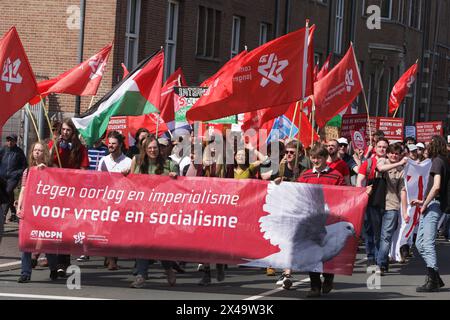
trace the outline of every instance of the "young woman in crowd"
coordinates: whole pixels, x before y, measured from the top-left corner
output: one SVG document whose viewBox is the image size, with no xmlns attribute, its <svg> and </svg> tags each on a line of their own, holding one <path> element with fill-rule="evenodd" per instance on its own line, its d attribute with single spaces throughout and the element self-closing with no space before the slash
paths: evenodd
<svg viewBox="0 0 450 320">
<path fill-rule="evenodd" d="M 161 154 L 157 138 L 153 135 L 148 135 L 143 141 L 141 151 L 138 159 L 133 158 L 131 166 L 131 173 L 136 174 L 165 175 L 175 178 L 179 175 L 179 166 L 169 159 L 165 160 Z M 133 288 L 140 288 L 144 287 L 146 276 L 147 278 L 148 269 L 150 262 L 148 259 L 138 259 L 136 261 L 137 275 L 135 281 L 130 286 Z M 161 261 L 163 267 L 165 271 L 169 285 L 173 286 L 176 282 L 176 277 L 173 268 L 175 266 L 175 262 L 171 261 Z"/>
<path fill-rule="evenodd" d="M 70 118 L 67 118 L 63 120 L 60 128 L 59 137 L 56 141 L 56 146 L 54 140 L 49 141 L 48 148 L 49 146 L 52 162 L 63 168 L 72 169 L 80 169 L 87 170 L 89 167 L 89 163 L 88 150 L 81 142 L 79 138 L 79 133 L 75 126 Z M 71 264 L 70 259 L 70 255 L 55 255 L 47 255 L 48 262 L 50 267 L 53 268 L 50 259 L 54 259 L 56 256 L 57 272 L 58 277 L 65 277 L 67 267 Z"/>
<path fill-rule="evenodd" d="M 420 207 L 420 218 L 416 242 L 416 246 L 427 267 L 427 277 L 424 285 L 416 288 L 416 292 L 435 292 L 445 285 L 439 275 L 435 243 L 437 235 L 438 224 L 447 207 L 448 197 L 448 183 L 450 172 L 448 160 L 448 153 L 445 139 L 441 136 L 433 136 L 431 142 L 428 147 L 428 152 L 429 156 L 432 160 L 432 165 L 428 182 L 425 194 L 425 200 L 412 200 L 411 204 Z"/>
<path fill-rule="evenodd" d="M 23 200 L 25 192 L 26 187 L 26 183 L 29 172 L 29 168 L 35 167 L 41 169 L 50 166 L 51 162 L 50 159 L 50 155 L 48 147 L 44 143 L 40 142 L 36 142 L 30 147 L 29 162 L 29 167 L 23 172 L 22 179 L 21 188 L 18 200 L 16 205 L 19 218 L 24 219 L 23 204 Z M 21 259 L 21 275 L 18 280 L 19 283 L 25 283 L 30 281 L 31 277 L 33 264 L 32 263 L 32 252 L 23 252 Z M 52 280 L 56 277 L 56 273 L 53 269 L 51 276 Z"/>
</svg>

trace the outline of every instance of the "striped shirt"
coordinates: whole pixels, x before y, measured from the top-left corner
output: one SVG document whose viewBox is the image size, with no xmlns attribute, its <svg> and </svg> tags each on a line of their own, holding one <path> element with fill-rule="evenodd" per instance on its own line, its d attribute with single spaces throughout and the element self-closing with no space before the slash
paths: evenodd
<svg viewBox="0 0 450 320">
<path fill-rule="evenodd" d="M 344 186 L 346 185 L 343 177 L 341 173 L 336 170 L 331 168 L 327 166 L 326 168 L 319 172 L 314 168 L 306 171 L 297 179 L 297 182 L 304 183 L 316 184 L 325 185 L 333 185 Z"/>
</svg>

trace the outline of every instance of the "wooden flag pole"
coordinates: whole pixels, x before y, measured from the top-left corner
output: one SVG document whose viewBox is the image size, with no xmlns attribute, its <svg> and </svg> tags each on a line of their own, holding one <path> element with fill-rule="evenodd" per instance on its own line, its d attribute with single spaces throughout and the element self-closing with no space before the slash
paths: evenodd
<svg viewBox="0 0 450 320">
<path fill-rule="evenodd" d="M 41 101 L 40 102 L 44 111 L 44 114 L 48 124 L 50 131 L 50 136 L 53 142 L 52 147 L 51 151 L 50 149 L 50 153 L 51 155 L 54 149 L 55 149 L 59 166 L 61 169 L 62 167 L 62 165 L 60 157 L 58 150 L 55 136 L 54 136 L 50 120 L 48 114 L 48 107 L 47 105 L 43 103 L 43 97 L 41 97 Z"/>
<path fill-rule="evenodd" d="M 29 104 L 28 102 L 25 106 L 27 112 L 32 122 L 37 135 L 38 141 L 40 141 L 39 132 L 36 122 L 32 113 L 30 109 L 29 108 Z"/>
<path fill-rule="evenodd" d="M 157 118 L 156 131 L 156 139 L 158 139 L 159 124 L 160 119 L 159 116 L 160 116 L 158 112 L 157 114 Z"/>
<path fill-rule="evenodd" d="M 395 118 L 397 114 L 398 110 L 400 107 L 399 105 L 399 108 L 396 109 L 394 113 L 393 118 Z"/>
<path fill-rule="evenodd" d="M 88 107 L 88 110 L 92 107 L 94 100 L 96 96 L 94 96 L 96 95 L 92 96 L 90 103 Z"/>
</svg>

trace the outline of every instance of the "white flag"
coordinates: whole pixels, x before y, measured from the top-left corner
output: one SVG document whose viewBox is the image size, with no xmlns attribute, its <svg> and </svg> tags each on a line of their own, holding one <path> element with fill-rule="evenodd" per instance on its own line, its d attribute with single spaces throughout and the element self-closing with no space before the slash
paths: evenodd
<svg viewBox="0 0 450 320">
<path fill-rule="evenodd" d="M 407 214 L 410 218 L 409 223 L 406 223 L 401 214 L 399 217 L 399 222 L 400 228 L 397 229 L 393 236 L 390 256 L 395 258 L 396 262 L 401 260 L 400 247 L 408 243 L 408 241 L 413 235 L 415 227 L 419 224 L 420 214 L 420 208 L 415 206 L 410 205 L 411 201 L 416 199 L 421 200 L 425 200 L 425 194 L 432 162 L 429 158 L 419 164 L 414 161 L 409 159 L 405 169 L 404 176 L 407 195 Z"/>
</svg>

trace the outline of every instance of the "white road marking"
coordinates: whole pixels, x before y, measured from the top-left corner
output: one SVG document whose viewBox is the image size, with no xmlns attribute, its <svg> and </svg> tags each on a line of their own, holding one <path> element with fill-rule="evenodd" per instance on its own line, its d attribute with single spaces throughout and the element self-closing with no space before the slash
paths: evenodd
<svg viewBox="0 0 450 320">
<path fill-rule="evenodd" d="M 15 262 L 3 263 L 5 264 L 0 264 L 0 268 L 8 267 L 17 265 L 21 265 L 21 261 L 13 261 Z"/>
<path fill-rule="evenodd" d="M 284 290 L 286 290 L 281 287 L 275 289 L 265 292 L 264 292 L 259 295 L 254 296 L 243 299 L 244 300 L 254 300 L 261 299 L 261 298 L 269 296 L 273 294 L 281 291 Z M 302 280 L 293 283 L 291 288 L 293 288 L 298 286 L 301 284 L 309 283 L 310 282 L 310 278 L 309 277 Z"/>
<path fill-rule="evenodd" d="M 69 296 L 62 296 L 42 295 L 24 294 L 4 293 L 0 293 L 0 297 L 24 298 L 35 299 L 40 299 L 61 300 L 110 300 L 112 299 L 92 298 L 77 297 Z"/>
</svg>

